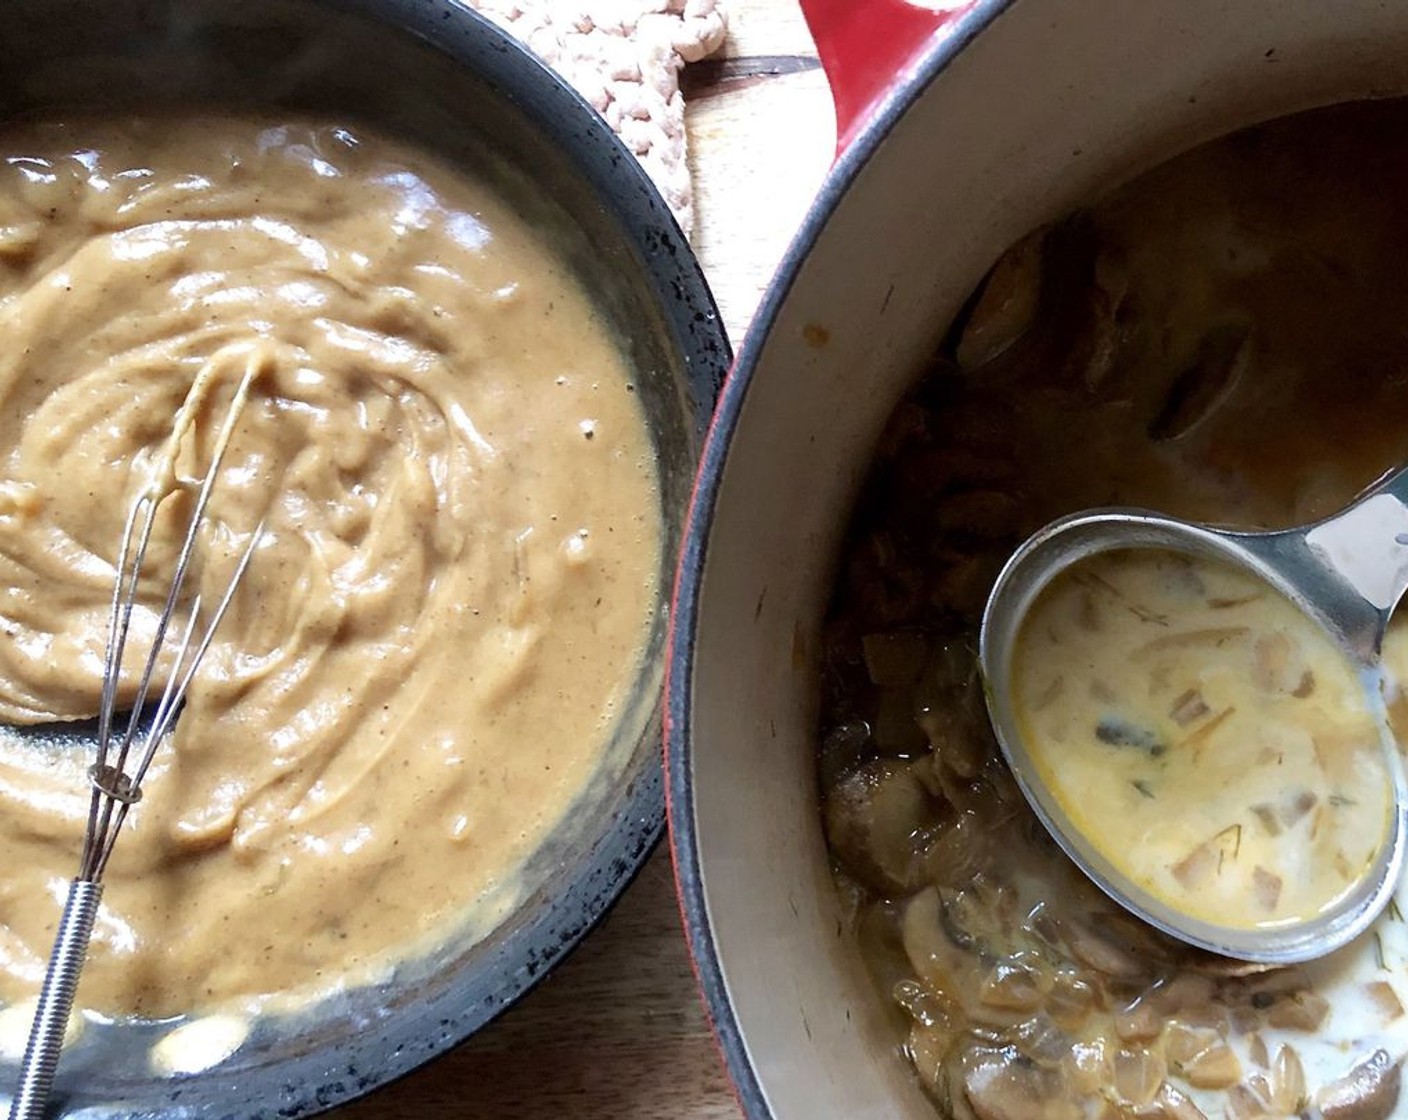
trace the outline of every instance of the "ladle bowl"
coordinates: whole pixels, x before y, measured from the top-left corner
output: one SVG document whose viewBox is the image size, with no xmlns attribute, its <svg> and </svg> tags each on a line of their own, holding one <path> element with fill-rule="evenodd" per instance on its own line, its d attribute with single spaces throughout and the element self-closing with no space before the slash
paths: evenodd
<svg viewBox="0 0 1408 1120">
<path fill-rule="evenodd" d="M 1163 931 L 1190 944 L 1230 957 L 1265 963 L 1292 963 L 1324 956 L 1366 930 L 1392 897 L 1403 861 L 1408 807 L 1401 756 L 1387 723 L 1379 658 L 1387 622 L 1408 587 L 1408 468 L 1385 477 L 1344 510 L 1309 526 L 1270 532 L 1231 531 L 1139 510 L 1107 509 L 1076 513 L 1044 526 L 1019 547 L 1000 572 L 988 597 L 980 631 L 979 658 L 988 708 L 998 743 L 1018 784 L 1037 816 L 1071 859 L 1112 899 Z M 1035 764 L 1024 737 L 1014 701 L 1014 661 L 1023 625 L 1044 590 L 1063 572 L 1096 554 L 1132 550 L 1163 550 L 1218 561 L 1256 577 L 1291 602 L 1334 640 L 1359 671 L 1370 710 L 1379 714 L 1386 771 L 1394 787 L 1392 819 L 1375 857 L 1334 903 L 1304 919 L 1253 929 L 1211 923 L 1183 912 L 1147 890 L 1102 853 L 1061 804 Z"/>
</svg>

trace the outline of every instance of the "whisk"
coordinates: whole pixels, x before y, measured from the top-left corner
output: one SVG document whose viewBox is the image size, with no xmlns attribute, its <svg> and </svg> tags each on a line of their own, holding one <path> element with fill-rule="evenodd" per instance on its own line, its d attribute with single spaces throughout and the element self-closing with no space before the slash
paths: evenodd
<svg viewBox="0 0 1408 1120">
<path fill-rule="evenodd" d="M 174 454 L 181 435 L 193 424 L 198 400 L 215 376 L 213 359 L 200 373 L 177 414 L 160 478 L 154 478 L 136 499 L 127 517 L 116 567 L 98 719 L 96 762 L 88 770 L 91 798 L 78 875 L 72 880 L 48 963 L 9 1114 L 10 1120 L 39 1120 L 44 1114 L 102 894 L 102 877 L 122 825 L 142 794 L 142 784 L 158 747 L 175 722 L 195 673 L 246 571 L 262 533 L 262 524 L 252 535 L 213 613 L 197 635 L 202 600 L 196 595 L 174 647 L 172 668 L 145 731 L 141 724 L 159 663 L 165 654 L 195 545 L 226 449 L 258 366 L 250 361 L 218 433 L 210 465 L 197 485 L 174 482 Z M 119 734 L 114 727 L 120 676 L 145 558 L 159 506 L 175 487 L 198 485 L 196 498 L 124 729 Z"/>
</svg>

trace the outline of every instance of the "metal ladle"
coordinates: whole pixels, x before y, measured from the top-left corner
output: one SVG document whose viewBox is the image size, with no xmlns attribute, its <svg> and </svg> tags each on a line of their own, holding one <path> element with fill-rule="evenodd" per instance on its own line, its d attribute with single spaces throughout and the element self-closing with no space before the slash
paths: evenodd
<svg viewBox="0 0 1408 1120">
<path fill-rule="evenodd" d="M 1246 929 L 1216 925 L 1187 915 L 1145 890 L 1106 858 L 1074 823 L 1040 775 L 1023 740 L 1013 698 L 1013 657 L 1024 621 L 1044 589 L 1063 571 L 1090 556 L 1117 550 L 1167 550 L 1220 561 L 1254 575 L 1285 596 L 1333 638 L 1359 670 L 1371 708 L 1383 715 L 1383 700 L 1378 684 L 1380 651 L 1388 620 L 1408 587 L 1408 467 L 1388 475 L 1342 511 L 1310 526 L 1271 532 L 1234 532 L 1133 509 L 1092 510 L 1062 518 L 1037 531 L 1008 559 L 990 594 L 981 624 L 979 656 L 989 711 L 998 742 L 1028 802 L 1063 849 L 1102 890 L 1132 912 L 1178 939 L 1223 955 L 1257 962 L 1286 963 L 1323 956 L 1363 932 L 1387 904 L 1396 887 L 1403 860 L 1408 813 L 1402 762 L 1384 716 L 1382 722 L 1386 769 L 1394 786 L 1393 815 L 1383 846 L 1365 872 L 1333 906 L 1308 919 L 1272 928 Z"/>
</svg>

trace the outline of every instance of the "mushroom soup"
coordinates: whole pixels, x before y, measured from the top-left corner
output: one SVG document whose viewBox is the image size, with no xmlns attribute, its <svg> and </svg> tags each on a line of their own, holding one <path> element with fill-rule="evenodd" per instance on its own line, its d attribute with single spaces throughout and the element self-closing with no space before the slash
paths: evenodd
<svg viewBox="0 0 1408 1120">
<path fill-rule="evenodd" d="M 1180 156 L 1012 248 L 983 282 L 920 383 L 894 412 L 857 505 L 825 629 L 819 770 L 836 880 L 879 988 L 894 1008 L 897 1041 L 943 1114 L 983 1120 L 1143 1117 L 1182 1120 L 1323 1114 L 1328 1120 L 1381 1120 L 1400 1113 L 1399 1066 L 1408 1048 L 1408 932 L 1400 896 L 1363 937 L 1326 959 L 1295 967 L 1250 966 L 1185 947 L 1131 917 L 1078 873 L 1031 812 L 1004 765 L 988 724 L 974 650 L 985 597 L 1005 558 L 1038 527 L 1078 509 L 1125 504 L 1244 529 L 1287 528 L 1329 515 L 1403 459 L 1408 419 L 1408 281 L 1408 104 L 1387 102 L 1330 108 L 1243 131 Z M 1209 870 L 1199 835 L 1144 834 L 1162 791 L 1145 767 L 1176 759 L 1174 741 L 1205 728 L 1235 703 L 1219 684 L 1176 681 L 1184 660 L 1166 645 L 1167 684 L 1151 727 L 1122 711 L 1117 681 L 1103 707 L 1122 721 L 1092 728 L 1083 776 L 1106 783 L 1116 804 L 1089 803 L 1091 831 L 1178 867 L 1192 880 Z M 1354 829 L 1381 830 L 1384 810 L 1355 768 L 1365 749 L 1353 734 L 1304 790 L 1273 781 L 1239 810 L 1248 846 L 1256 829 L 1298 837 L 1307 817 L 1329 823 L 1344 810 L 1346 858 L 1353 863 Z M 1264 675 L 1255 734 L 1307 703 L 1335 736 L 1356 722 L 1332 700 L 1347 684 L 1302 650 L 1248 636 L 1225 648 L 1227 672 Z M 1233 914 L 1258 918 L 1258 865 L 1282 881 L 1260 880 L 1264 901 L 1301 908 L 1334 889 L 1296 883 L 1258 858 L 1236 882 L 1252 893 Z M 1199 628 L 1236 628 L 1210 600 L 1241 597 L 1215 573 L 1205 585 Z M 1408 670 L 1408 627 L 1396 622 L 1385 641 L 1386 671 L 1397 680 Z M 1047 690 L 1071 655 L 1033 657 L 1033 690 Z M 1184 570 L 1141 574 L 1172 581 L 1159 596 L 1194 593 Z M 1089 608 L 1112 620 L 1124 607 L 1092 590 Z M 1079 656 L 1113 657 L 1096 633 Z M 1402 731 L 1403 699 L 1389 693 L 1389 717 Z M 1073 578 L 1070 610 L 1089 609 Z"/>
</svg>

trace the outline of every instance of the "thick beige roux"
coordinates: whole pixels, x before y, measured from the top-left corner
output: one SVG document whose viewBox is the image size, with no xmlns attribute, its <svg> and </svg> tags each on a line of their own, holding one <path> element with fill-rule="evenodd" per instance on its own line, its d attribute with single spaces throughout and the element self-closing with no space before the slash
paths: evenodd
<svg viewBox="0 0 1408 1120">
<path fill-rule="evenodd" d="M 244 585 L 111 865 L 81 1000 L 105 1012 L 163 1015 L 354 980 L 479 912 L 486 925 L 514 897 L 516 873 L 599 767 L 620 707 L 635 680 L 655 605 L 660 506 L 648 434 L 622 359 L 578 284 L 501 197 L 412 150 L 351 128 L 230 118 L 40 125 L 4 136 L 0 188 L 0 719 L 22 724 L 94 713 L 113 560 L 127 506 L 197 371 L 212 362 L 220 381 L 179 461 L 197 472 L 236 379 L 253 365 L 257 375 L 216 496 L 201 580 L 215 589 L 259 520 L 267 525 Z M 87 810 L 82 757 L 6 739 L 0 746 L 0 1001 L 36 991 Z M 165 518 L 155 568 L 169 571 L 176 517 Z"/>
</svg>

